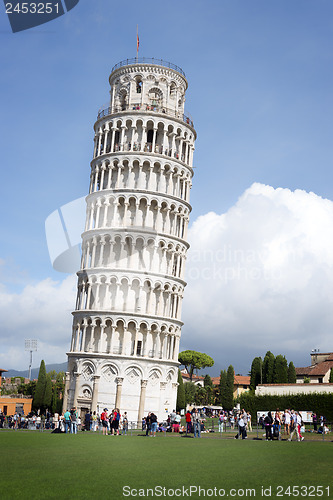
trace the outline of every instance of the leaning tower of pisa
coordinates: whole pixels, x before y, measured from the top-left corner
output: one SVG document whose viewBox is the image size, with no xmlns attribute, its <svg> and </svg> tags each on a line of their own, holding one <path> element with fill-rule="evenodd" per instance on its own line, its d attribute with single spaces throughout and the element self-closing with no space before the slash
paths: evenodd
<svg viewBox="0 0 333 500">
<path fill-rule="evenodd" d="M 73 327 L 64 398 L 64 407 L 75 406 L 83 413 L 88 410 L 100 412 L 105 407 L 127 411 L 130 421 L 140 420 L 147 411 L 154 411 L 160 420 L 175 408 L 177 391 L 178 357 L 181 328 L 181 308 L 185 284 L 184 271 L 188 245 L 186 237 L 190 211 L 189 197 L 191 185 L 194 146 L 196 135 L 191 118 L 184 112 L 185 94 L 188 84 L 182 69 L 163 60 L 141 58 L 123 61 L 113 67 L 110 77 L 110 102 L 106 108 L 100 110 L 94 128 L 95 134 L 89 193 L 87 197 L 86 225 L 82 237 L 82 259 L 78 277 L 76 306 L 73 315 Z"/>
</svg>

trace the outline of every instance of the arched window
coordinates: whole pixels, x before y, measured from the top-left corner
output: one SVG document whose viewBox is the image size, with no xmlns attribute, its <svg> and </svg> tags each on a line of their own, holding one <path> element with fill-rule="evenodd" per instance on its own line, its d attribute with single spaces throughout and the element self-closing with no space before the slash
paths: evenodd
<svg viewBox="0 0 333 500">
<path fill-rule="evenodd" d="M 126 110 L 127 108 L 127 93 L 126 89 L 122 88 L 119 92 L 119 98 L 118 96 L 120 108 L 122 110 Z"/>
<path fill-rule="evenodd" d="M 153 141 L 153 130 L 151 129 L 147 131 L 147 141 L 148 143 L 152 143 Z"/>
<path fill-rule="evenodd" d="M 136 82 L 136 93 L 138 93 L 138 94 L 142 93 L 142 81 L 141 79 L 137 79 Z"/>
<path fill-rule="evenodd" d="M 148 96 L 150 100 L 151 105 L 156 106 L 160 105 L 162 104 L 163 94 L 161 90 L 158 88 L 154 87 L 149 90 Z"/>
</svg>

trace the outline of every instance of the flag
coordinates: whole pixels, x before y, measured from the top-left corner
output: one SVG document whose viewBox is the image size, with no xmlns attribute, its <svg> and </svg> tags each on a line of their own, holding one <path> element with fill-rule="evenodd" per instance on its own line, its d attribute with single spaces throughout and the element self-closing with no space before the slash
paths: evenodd
<svg viewBox="0 0 333 500">
<path fill-rule="evenodd" d="M 137 53 L 139 49 L 139 36 L 137 32 Z"/>
</svg>

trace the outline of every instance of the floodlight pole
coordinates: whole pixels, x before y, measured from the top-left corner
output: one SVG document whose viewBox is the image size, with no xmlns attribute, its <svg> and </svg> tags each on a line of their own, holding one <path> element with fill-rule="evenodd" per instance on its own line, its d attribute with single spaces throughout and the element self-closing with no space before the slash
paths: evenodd
<svg viewBox="0 0 333 500">
<path fill-rule="evenodd" d="M 31 376 L 32 360 L 32 355 L 33 351 L 37 351 L 37 340 L 26 339 L 25 342 L 25 350 L 30 352 L 30 358 L 29 371 L 28 376 L 29 380 L 31 380 Z"/>
</svg>

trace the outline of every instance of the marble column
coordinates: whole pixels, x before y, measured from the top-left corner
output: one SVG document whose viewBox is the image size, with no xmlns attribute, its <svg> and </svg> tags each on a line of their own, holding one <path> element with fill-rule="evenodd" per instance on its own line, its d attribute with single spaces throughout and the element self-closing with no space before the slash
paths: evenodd
<svg viewBox="0 0 333 500">
<path fill-rule="evenodd" d="M 146 390 L 148 382 L 148 380 L 141 380 L 141 388 L 139 404 L 138 417 L 138 424 L 139 426 L 141 422 L 144 415 L 144 408 L 145 404 Z"/>
<path fill-rule="evenodd" d="M 117 388 L 116 393 L 115 408 L 120 409 L 121 400 L 122 386 L 124 378 L 118 377 L 116 379 Z"/>
<path fill-rule="evenodd" d="M 160 382 L 160 399 L 159 410 L 159 414 L 158 416 L 159 420 L 163 420 L 164 418 L 167 414 L 165 411 L 165 391 L 167 386 L 167 382 Z"/>
<path fill-rule="evenodd" d="M 99 375 L 95 375 L 93 378 L 93 390 L 91 408 L 91 412 L 96 411 L 97 411 L 98 393 L 100 376 Z"/>
<path fill-rule="evenodd" d="M 80 383 L 80 377 L 81 373 L 79 372 L 74 372 L 75 383 L 74 398 L 73 402 L 73 406 L 77 407 L 77 400 L 79 395 Z"/>
<path fill-rule="evenodd" d="M 65 384 L 63 398 L 63 408 L 62 410 L 64 414 L 67 411 L 69 390 L 70 378 L 70 373 L 68 372 L 66 372 L 65 380 Z"/>
</svg>

